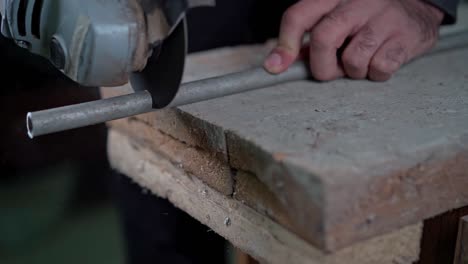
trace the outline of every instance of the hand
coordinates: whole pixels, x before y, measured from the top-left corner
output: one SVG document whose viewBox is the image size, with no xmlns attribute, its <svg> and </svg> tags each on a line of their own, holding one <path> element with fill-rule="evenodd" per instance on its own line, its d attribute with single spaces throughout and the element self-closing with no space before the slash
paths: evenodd
<svg viewBox="0 0 468 264">
<path fill-rule="evenodd" d="M 437 41 L 439 28 L 444 16 L 443 12 L 422 0 L 301 0 L 286 11 L 282 20 L 278 45 L 269 56 L 265 62 L 265 68 L 272 73 L 280 73 L 284 71 L 298 58 L 303 42 L 305 32 L 310 32 L 309 56 L 311 73 L 316 80 L 325 81 L 333 80 L 345 76 L 355 79 L 363 79 L 368 78 L 375 81 L 386 81 L 404 64 L 430 50 Z"/>
</svg>

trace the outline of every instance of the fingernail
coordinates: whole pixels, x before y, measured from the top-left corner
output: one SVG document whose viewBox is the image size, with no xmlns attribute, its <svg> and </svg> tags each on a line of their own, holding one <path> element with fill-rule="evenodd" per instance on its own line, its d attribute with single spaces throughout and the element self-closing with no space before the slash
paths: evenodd
<svg viewBox="0 0 468 264">
<path fill-rule="evenodd" d="M 266 60 L 265 65 L 267 69 L 272 70 L 279 70 L 279 69 L 282 65 L 282 58 L 278 53 L 274 52 L 271 54 L 270 54 Z"/>
</svg>

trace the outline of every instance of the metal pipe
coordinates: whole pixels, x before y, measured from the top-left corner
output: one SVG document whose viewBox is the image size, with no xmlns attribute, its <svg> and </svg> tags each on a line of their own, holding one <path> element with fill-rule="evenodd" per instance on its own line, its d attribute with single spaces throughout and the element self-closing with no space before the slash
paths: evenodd
<svg viewBox="0 0 468 264">
<path fill-rule="evenodd" d="M 28 135 L 32 138 L 39 136 L 87 126 L 154 111 L 151 96 L 147 91 L 75 105 L 35 112 L 28 113 L 27 118 Z M 183 84 L 174 100 L 168 107 L 175 107 L 245 92 L 287 82 L 307 79 L 310 75 L 306 63 L 301 61 L 294 64 L 285 72 L 278 75 L 270 74 L 260 67 L 240 72 Z M 465 31 L 442 36 L 435 48 L 430 53 L 432 54 L 455 48 L 468 46 L 468 32 Z"/>
<path fill-rule="evenodd" d="M 271 74 L 269 73 L 261 67 L 259 67 L 244 71 L 206 79 L 190 82 L 182 85 L 177 95 L 168 107 L 175 107 L 222 97 L 245 92 L 287 82 L 307 79 L 309 76 L 308 68 L 304 62 L 296 62 L 284 73 L 277 75 Z"/>
<path fill-rule="evenodd" d="M 29 113 L 27 115 L 27 124 L 28 134 L 31 139 L 35 137 L 53 133 L 92 125 L 149 112 L 154 110 L 152 107 L 152 98 L 149 92 L 145 91 L 132 94 L 94 101 L 85 103 Z M 288 71 L 280 75 L 271 75 L 262 68 L 256 68 L 249 70 L 226 75 L 192 82 L 181 85 L 178 94 L 169 107 L 179 106 L 243 92 L 281 83 L 307 78 L 308 74 L 308 70 L 304 63 L 298 62 L 291 67 Z"/>
<path fill-rule="evenodd" d="M 27 126 L 28 134 L 31 139 L 38 136 L 44 135 L 87 126 L 144 113 L 152 111 L 152 102 L 151 95 L 146 91 L 142 91 L 137 93 L 84 103 L 36 112 L 27 113 Z"/>
<path fill-rule="evenodd" d="M 457 49 L 459 48 L 468 47 L 468 29 L 464 29 L 457 32 L 448 33 L 441 35 L 439 40 L 436 44 L 434 48 L 430 51 L 428 55 L 443 52 L 449 50 Z"/>
</svg>

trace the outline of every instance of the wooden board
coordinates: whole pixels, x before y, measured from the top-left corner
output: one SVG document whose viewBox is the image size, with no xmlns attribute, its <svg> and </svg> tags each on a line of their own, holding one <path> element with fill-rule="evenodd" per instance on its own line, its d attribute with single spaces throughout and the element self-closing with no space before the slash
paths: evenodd
<svg viewBox="0 0 468 264">
<path fill-rule="evenodd" d="M 324 253 L 285 229 L 280 225 L 237 200 L 223 194 L 211 188 L 196 177 L 189 175 L 175 163 L 155 152 L 143 141 L 138 141 L 131 136 L 113 129 L 109 133 L 108 148 L 110 162 L 115 169 L 127 175 L 137 183 L 147 188 L 157 195 L 168 199 L 176 206 L 185 211 L 244 251 L 255 257 L 259 261 L 269 263 L 285 263 L 336 264 L 340 263 L 355 264 L 369 264 L 373 263 L 390 264 L 411 264 L 418 259 L 422 225 L 418 223 L 395 231 L 354 245 L 331 254 Z"/>
<path fill-rule="evenodd" d="M 459 226 L 457 239 L 457 243 L 455 255 L 454 264 L 467 264 L 468 262 L 468 216 L 465 216 L 459 219 Z"/>
</svg>

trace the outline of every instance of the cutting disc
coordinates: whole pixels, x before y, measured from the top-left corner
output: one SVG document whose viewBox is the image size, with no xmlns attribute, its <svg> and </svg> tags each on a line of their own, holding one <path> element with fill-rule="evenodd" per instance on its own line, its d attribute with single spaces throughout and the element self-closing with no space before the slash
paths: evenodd
<svg viewBox="0 0 468 264">
<path fill-rule="evenodd" d="M 183 77 L 187 52 L 187 26 L 186 19 L 182 19 L 171 34 L 164 40 L 162 44 L 155 48 L 151 57 L 150 57 L 144 70 L 139 72 L 132 73 L 130 77 L 130 82 L 134 91 L 148 90 L 153 97 L 153 108 L 158 109 L 163 108 L 170 104 L 175 97 L 179 89 Z"/>
</svg>

